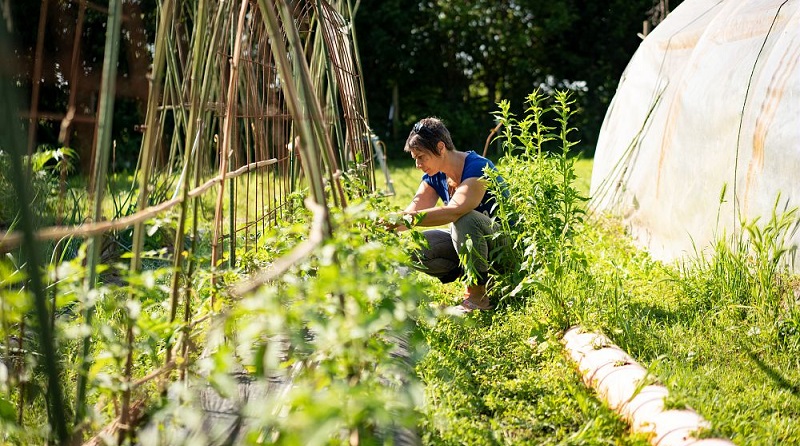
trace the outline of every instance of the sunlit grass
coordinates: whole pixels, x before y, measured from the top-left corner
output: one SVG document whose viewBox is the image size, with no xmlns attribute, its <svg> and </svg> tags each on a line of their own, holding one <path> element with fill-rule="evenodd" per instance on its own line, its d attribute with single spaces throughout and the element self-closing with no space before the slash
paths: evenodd
<svg viewBox="0 0 800 446">
<path fill-rule="evenodd" d="M 720 241 L 712 250 L 712 259 L 691 259 L 680 265 L 657 262 L 635 247 L 619 223 L 593 216 L 575 246 L 587 257 L 592 286 L 570 297 L 570 320 L 606 334 L 644 366 L 670 391 L 669 405 L 693 408 L 712 424 L 710 430 L 700 435 L 728 438 L 741 445 L 796 444 L 800 438 L 800 401 L 798 389 L 800 381 L 800 307 L 796 299 L 799 280 L 793 276 L 774 275 L 763 266 L 758 253 L 748 254 L 752 248 L 736 245 L 736 241 Z M 556 443 L 619 444 L 646 444 L 645 439 L 630 435 L 624 425 L 576 380 L 577 373 L 559 352 L 558 335 L 549 321 L 551 310 L 538 292 L 521 306 L 500 307 L 496 312 L 471 316 L 464 320 L 445 320 L 424 329 L 431 351 L 417 370 L 426 385 L 427 403 L 423 428 L 428 444 Z M 417 279 L 430 282 L 430 302 L 452 305 L 458 286 L 440 285 L 420 274 Z M 575 163 L 576 188 L 588 196 L 592 162 L 589 158 Z M 412 195 L 420 174 L 410 166 L 394 170 L 394 178 L 410 178 L 406 192 Z M 774 230 L 752 228 L 756 240 L 763 243 Z M 776 218 L 778 228 L 786 218 Z"/>
<path fill-rule="evenodd" d="M 389 204 L 401 208 L 405 208 L 413 197 L 420 183 L 423 173 L 415 168 L 413 160 L 409 157 L 408 159 L 391 160 L 387 163 L 395 192 L 394 196 L 388 198 Z"/>
<path fill-rule="evenodd" d="M 800 337 L 800 315 L 791 286 L 798 281 L 781 275 L 769 280 L 784 293 L 778 302 L 760 302 L 759 291 L 754 279 L 760 274 L 756 259 L 745 250 L 732 250 L 727 241 L 719 242 L 709 260 L 691 259 L 682 264 L 666 264 L 650 259 L 647 253 L 634 247 L 620 225 L 607 222 L 593 224 L 579 245 L 588 256 L 593 275 L 601 279 L 590 297 L 580 303 L 581 321 L 584 325 L 604 332 L 648 369 L 670 392 L 670 405 L 693 408 L 711 423 L 710 435 L 732 439 L 735 444 L 750 445 L 773 444 L 796 444 L 800 438 L 800 401 L 798 397 Z M 775 311 L 780 314 L 768 320 L 760 314 Z"/>
<path fill-rule="evenodd" d="M 574 167 L 577 178 L 575 184 L 578 190 L 586 196 L 589 196 L 593 163 L 593 159 L 587 159 L 583 158 L 577 160 Z"/>
<path fill-rule="evenodd" d="M 555 334 L 549 330 L 537 311 L 505 307 L 494 313 L 484 313 L 464 318 L 446 318 L 424 329 L 431 350 L 417 369 L 426 387 L 426 415 L 422 424 L 426 445 L 468 444 L 612 444 L 647 445 L 643 437 L 631 436 L 624 423 L 597 399 L 580 381 L 571 364 L 562 351 Z"/>
</svg>

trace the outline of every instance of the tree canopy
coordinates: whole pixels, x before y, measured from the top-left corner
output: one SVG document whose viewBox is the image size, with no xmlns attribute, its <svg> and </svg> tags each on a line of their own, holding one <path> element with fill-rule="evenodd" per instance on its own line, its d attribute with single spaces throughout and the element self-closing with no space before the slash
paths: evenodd
<svg viewBox="0 0 800 446">
<path fill-rule="evenodd" d="M 649 18 L 656 3 L 652 0 L 612 0 L 605 2 L 578 0 L 484 0 L 462 1 L 440 0 L 362 0 L 356 12 L 356 25 L 372 126 L 383 137 L 401 143 L 406 129 L 416 120 L 427 115 L 441 116 L 448 124 L 458 148 L 479 149 L 494 124 L 492 113 L 500 99 L 509 99 L 520 114 L 525 96 L 539 86 L 542 90 L 568 89 L 573 91 L 581 111 L 576 122 L 584 150 L 591 154 L 605 113 L 623 70 L 639 44 L 644 21 Z"/>
<path fill-rule="evenodd" d="M 77 149 L 83 172 L 90 166 L 95 127 L 94 117 L 99 98 L 100 77 L 104 60 L 108 2 L 80 2 L 76 0 L 49 1 L 45 10 L 43 0 L 9 2 L 0 15 L 6 28 L 10 30 L 13 58 L 7 61 L 6 73 L 20 87 L 20 96 L 30 102 L 37 62 L 40 66 L 39 86 L 40 92 L 35 107 L 36 139 L 37 145 L 55 146 L 59 144 L 61 117 L 67 112 L 71 90 L 74 95 L 75 119 L 65 142 Z M 143 120 L 142 112 L 149 87 L 147 76 L 151 57 L 150 46 L 155 36 L 157 0 L 122 0 L 123 16 L 114 121 L 114 135 L 120 167 L 129 168 L 136 164 L 141 136 L 135 129 Z M 20 115 L 29 117 L 30 103 L 26 103 Z M 40 54 L 37 48 L 41 23 L 42 48 Z"/>
</svg>

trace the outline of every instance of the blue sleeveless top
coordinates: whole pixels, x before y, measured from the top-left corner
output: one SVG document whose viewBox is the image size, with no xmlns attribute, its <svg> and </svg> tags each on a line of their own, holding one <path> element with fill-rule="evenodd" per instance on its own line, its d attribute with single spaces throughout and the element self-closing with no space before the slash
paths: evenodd
<svg viewBox="0 0 800 446">
<path fill-rule="evenodd" d="M 485 178 L 484 173 L 484 169 L 496 170 L 495 166 L 490 160 L 479 155 L 473 151 L 469 151 L 466 156 L 464 166 L 461 177 L 462 182 L 469 178 Z M 442 171 L 432 176 L 423 173 L 422 181 L 433 187 L 446 206 L 451 198 L 447 183 L 447 177 Z M 495 202 L 494 195 L 487 189 L 480 203 L 475 209 L 477 211 L 491 217 L 494 216 L 494 210 Z"/>
</svg>

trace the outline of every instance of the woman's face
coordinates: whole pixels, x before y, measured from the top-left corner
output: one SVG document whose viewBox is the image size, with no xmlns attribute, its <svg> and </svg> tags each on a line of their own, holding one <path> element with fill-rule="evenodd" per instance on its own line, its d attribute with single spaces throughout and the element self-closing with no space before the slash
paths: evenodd
<svg viewBox="0 0 800 446">
<path fill-rule="evenodd" d="M 416 149 L 412 148 L 410 151 L 412 157 L 415 161 L 415 164 L 417 168 L 430 176 L 432 176 L 440 172 L 440 165 L 441 157 L 437 157 L 429 151 Z"/>
</svg>

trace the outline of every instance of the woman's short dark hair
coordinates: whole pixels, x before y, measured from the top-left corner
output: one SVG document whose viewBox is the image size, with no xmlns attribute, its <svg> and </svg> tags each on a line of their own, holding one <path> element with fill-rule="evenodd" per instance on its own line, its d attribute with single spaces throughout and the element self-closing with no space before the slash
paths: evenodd
<svg viewBox="0 0 800 446">
<path fill-rule="evenodd" d="M 449 131 L 441 120 L 435 117 L 428 117 L 422 119 L 414 125 L 409 135 L 405 144 L 404 151 L 409 152 L 413 149 L 418 150 L 423 150 L 431 153 L 436 156 L 440 156 L 436 147 L 439 141 L 443 142 L 447 150 L 451 151 L 455 150 Z"/>
</svg>

